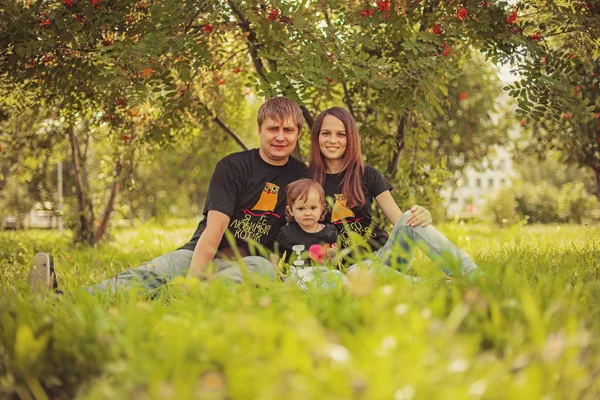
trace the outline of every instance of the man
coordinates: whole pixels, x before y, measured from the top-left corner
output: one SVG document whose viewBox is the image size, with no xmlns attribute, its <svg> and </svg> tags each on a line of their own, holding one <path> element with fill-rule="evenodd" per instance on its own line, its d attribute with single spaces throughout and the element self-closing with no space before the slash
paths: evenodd
<svg viewBox="0 0 600 400">
<path fill-rule="evenodd" d="M 243 276 L 240 261 L 232 260 L 241 256 L 241 263 L 245 264 L 250 272 L 258 273 L 272 278 L 277 275 L 268 259 L 255 254 L 263 247 L 270 250 L 279 231 L 285 224 L 285 187 L 291 182 L 307 176 L 306 165 L 290 156 L 295 148 L 301 132 L 303 117 L 299 106 L 285 97 L 273 97 L 260 106 L 257 119 L 260 148 L 227 155 L 218 163 L 212 176 L 203 213 L 204 217 L 200 222 L 191 240 L 181 248 L 157 258 L 142 266 L 127 270 L 115 277 L 88 288 L 89 292 L 100 291 L 115 291 L 118 287 L 128 286 L 133 282 L 149 289 L 156 289 L 177 275 L 199 278 L 206 276 L 208 267 L 214 260 L 217 276 L 227 277 L 239 282 Z M 30 278 L 31 287 L 36 291 L 57 289 L 52 256 L 41 252 L 34 257 Z"/>
</svg>

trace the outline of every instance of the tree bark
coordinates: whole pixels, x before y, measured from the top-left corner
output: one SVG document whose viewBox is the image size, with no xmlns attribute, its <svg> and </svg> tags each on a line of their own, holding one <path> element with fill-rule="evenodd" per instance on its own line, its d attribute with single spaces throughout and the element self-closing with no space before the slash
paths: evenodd
<svg viewBox="0 0 600 400">
<path fill-rule="evenodd" d="M 596 188 L 596 192 L 595 194 L 599 201 L 600 199 L 600 167 L 593 167 L 594 175 L 595 173 Z"/>
<path fill-rule="evenodd" d="M 405 112 L 400 119 L 398 123 L 395 143 L 396 145 L 392 154 L 393 154 L 391 159 L 386 170 L 388 176 L 393 177 L 397 174 L 399 160 L 403 149 L 405 145 L 405 139 L 406 123 L 408 112 Z"/>
<path fill-rule="evenodd" d="M 118 160 L 115 168 L 113 182 L 110 195 L 101 221 L 97 229 L 94 234 L 92 239 L 91 244 L 94 245 L 100 240 L 106 231 L 109 222 L 113 211 L 116 197 L 118 193 L 120 182 L 121 184 L 120 177 L 122 168 L 120 160 L 119 162 Z"/>
<path fill-rule="evenodd" d="M 71 145 L 72 155 L 72 160 L 74 172 L 76 190 L 78 202 L 78 209 L 80 216 L 80 223 L 79 232 L 75 240 L 78 242 L 87 242 L 92 237 L 92 233 L 89 221 L 87 215 L 87 202 L 85 189 L 82 177 L 82 172 L 80 166 L 80 150 L 78 137 L 74 133 L 73 125 L 71 123 L 68 129 L 69 129 L 69 137 Z"/>
<path fill-rule="evenodd" d="M 90 146 L 90 142 L 89 125 L 86 120 L 84 124 L 85 140 L 85 145 L 83 153 L 80 152 L 80 157 L 81 163 L 80 165 L 82 182 L 85 193 L 92 193 L 88 177 L 87 165 L 88 153 Z M 88 219 L 91 222 L 90 233 L 93 236 L 94 224 L 96 221 L 94 206 L 92 201 L 88 201 L 88 210 L 89 214 Z M 93 239 L 90 235 L 90 241 Z"/>
</svg>

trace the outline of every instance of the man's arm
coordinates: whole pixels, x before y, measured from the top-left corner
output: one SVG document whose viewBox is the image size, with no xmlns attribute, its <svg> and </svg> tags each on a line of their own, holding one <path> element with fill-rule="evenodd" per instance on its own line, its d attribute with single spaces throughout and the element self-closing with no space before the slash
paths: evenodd
<svg viewBox="0 0 600 400">
<path fill-rule="evenodd" d="M 223 236 L 229 224 L 230 217 L 223 213 L 215 210 L 208 210 L 206 228 L 202 233 L 195 247 L 187 277 L 200 277 L 205 271 L 208 264 L 213 260 Z"/>
</svg>

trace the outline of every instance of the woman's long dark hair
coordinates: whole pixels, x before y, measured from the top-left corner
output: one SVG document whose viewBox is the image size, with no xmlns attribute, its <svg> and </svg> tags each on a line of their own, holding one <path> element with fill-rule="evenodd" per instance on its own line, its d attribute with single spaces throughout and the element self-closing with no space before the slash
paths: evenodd
<svg viewBox="0 0 600 400">
<path fill-rule="evenodd" d="M 345 195 L 347 199 L 346 207 L 350 208 L 364 205 L 365 199 L 362 187 L 362 178 L 364 171 L 364 165 L 362 158 L 359 136 L 355 121 L 351 114 L 345 109 L 338 107 L 334 107 L 325 110 L 318 115 L 313 124 L 311 136 L 311 153 L 309 165 L 309 170 L 314 180 L 323 185 L 325 181 L 326 171 L 326 161 L 320 150 L 319 137 L 324 119 L 329 115 L 339 119 L 345 125 L 347 143 L 345 152 L 343 156 L 343 163 L 341 172 L 345 172 L 342 181 L 342 191 Z"/>
</svg>

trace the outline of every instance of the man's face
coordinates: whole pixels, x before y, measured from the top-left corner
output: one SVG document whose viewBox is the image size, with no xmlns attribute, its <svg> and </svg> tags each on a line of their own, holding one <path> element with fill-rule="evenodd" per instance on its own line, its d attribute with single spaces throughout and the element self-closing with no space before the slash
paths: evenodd
<svg viewBox="0 0 600 400">
<path fill-rule="evenodd" d="M 284 165 L 288 160 L 290 155 L 295 148 L 299 137 L 299 132 L 297 126 L 291 117 L 281 122 L 276 121 L 270 118 L 266 118 L 258 129 L 258 133 L 260 140 L 260 146 L 259 153 L 261 157 L 266 162 L 273 165 Z"/>
</svg>

